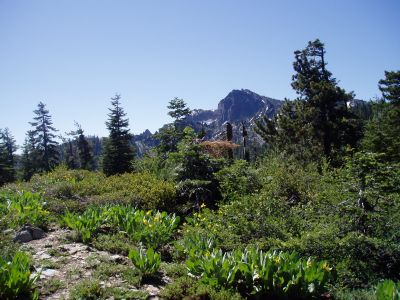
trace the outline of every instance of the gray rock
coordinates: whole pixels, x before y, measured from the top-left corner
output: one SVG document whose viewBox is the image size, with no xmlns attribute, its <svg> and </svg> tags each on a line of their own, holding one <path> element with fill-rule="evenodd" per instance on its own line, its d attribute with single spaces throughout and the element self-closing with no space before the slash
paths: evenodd
<svg viewBox="0 0 400 300">
<path fill-rule="evenodd" d="M 38 268 L 36 272 L 40 274 L 40 278 L 43 279 L 58 276 L 60 275 L 60 272 L 56 270 L 52 269 L 48 269 Z"/>
<path fill-rule="evenodd" d="M 30 229 L 29 227 L 32 236 L 34 240 L 41 239 L 45 237 L 45 234 L 43 230 L 39 228 L 31 226 L 30 225 Z"/>
<path fill-rule="evenodd" d="M 34 239 L 33 238 L 31 234 L 28 230 L 22 230 L 18 232 L 17 232 L 14 238 L 15 243 L 16 242 L 25 243 L 30 241 Z"/>
<path fill-rule="evenodd" d="M 125 264 L 125 258 L 123 256 L 116 254 L 115 255 L 111 255 L 110 258 L 110 260 L 116 263 L 121 264 Z"/>
<path fill-rule="evenodd" d="M 25 225 L 15 234 L 14 241 L 24 243 L 28 242 L 32 240 L 40 239 L 45 237 L 45 234 L 43 230 L 34 226 L 28 224 L 26 225 Z"/>
</svg>

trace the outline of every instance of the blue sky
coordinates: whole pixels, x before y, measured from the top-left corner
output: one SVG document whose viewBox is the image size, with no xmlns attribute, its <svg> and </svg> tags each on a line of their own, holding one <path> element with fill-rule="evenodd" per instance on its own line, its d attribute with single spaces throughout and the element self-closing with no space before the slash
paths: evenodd
<svg viewBox="0 0 400 300">
<path fill-rule="evenodd" d="M 290 86 L 294 51 L 305 47 L 308 41 L 318 38 L 326 44 L 328 68 L 339 81 L 339 85 L 349 91 L 354 91 L 357 98 L 368 100 L 380 94 L 376 84 L 386 70 L 400 70 L 400 40 L 398 30 L 400 26 L 400 1 L 396 0 L 346 0 L 275 1 L 193 0 L 146 1 L 64 0 L 0 0 L 0 128 L 9 127 L 21 146 L 37 105 L 41 101 L 47 104 L 55 126 L 61 134 L 74 128 L 74 119 L 80 123 L 87 134 L 107 135 L 105 123 L 111 98 L 116 92 L 122 94 L 122 103 L 128 115 L 132 133 L 139 133 L 147 128 L 153 131 L 170 120 L 166 108 L 168 101 L 176 96 L 184 99 L 191 108 L 216 108 L 218 101 L 223 98 L 233 89 L 246 88 L 263 95 L 279 99 L 296 97 Z"/>
</svg>

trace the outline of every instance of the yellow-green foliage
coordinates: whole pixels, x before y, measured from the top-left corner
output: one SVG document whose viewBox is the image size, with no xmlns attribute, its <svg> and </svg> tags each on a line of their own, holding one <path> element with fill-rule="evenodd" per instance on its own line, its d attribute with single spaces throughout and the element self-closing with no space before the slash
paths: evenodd
<svg viewBox="0 0 400 300">
<path fill-rule="evenodd" d="M 131 204 L 144 209 L 171 209 L 174 203 L 176 194 L 175 187 L 173 183 L 161 180 L 154 175 L 147 173 L 128 173 L 107 177 L 102 172 L 92 172 L 84 170 L 68 170 L 62 166 L 49 173 L 42 175 L 35 175 L 29 183 L 21 183 L 7 186 L 7 190 L 15 191 L 21 189 L 42 192 L 46 198 L 51 199 L 50 204 L 56 206 L 61 202 L 56 199 L 67 200 L 74 200 L 88 204 L 93 203 L 101 204 L 112 203 L 120 203 Z"/>
<path fill-rule="evenodd" d="M 159 254 L 155 252 L 152 248 L 150 248 L 146 250 L 142 249 L 138 250 L 139 249 L 132 249 L 129 253 L 129 257 L 132 261 L 135 266 L 135 267 L 139 269 L 143 276 L 148 276 L 156 273 L 160 267 L 161 259 Z"/>
<path fill-rule="evenodd" d="M 216 250 L 199 255 L 199 251 L 192 250 L 186 263 L 190 274 L 200 277 L 203 282 L 214 287 L 234 288 L 243 295 L 276 299 L 308 299 L 313 297 L 317 297 L 327 290 L 326 284 L 331 277 L 331 268 L 326 261 L 315 261 L 310 258 L 306 259 L 302 259 L 295 253 L 271 251 L 265 252 L 255 249 L 246 249 L 243 251 L 237 250 L 225 253 L 221 250 Z"/>
<path fill-rule="evenodd" d="M 167 214 L 166 212 L 137 210 L 132 207 L 117 205 L 112 206 L 96 207 L 92 207 L 88 209 L 81 215 L 71 213 L 67 212 L 63 219 L 66 225 L 77 232 L 82 240 L 86 243 L 91 241 L 97 234 L 101 228 L 107 227 L 111 230 L 124 232 L 134 241 L 143 243 L 147 247 L 157 248 L 166 243 L 170 238 L 178 226 L 180 218 L 174 214 Z"/>
<path fill-rule="evenodd" d="M 46 227 L 47 223 L 47 216 L 50 213 L 43 208 L 44 202 L 41 195 L 42 194 L 23 191 L 19 191 L 15 193 L 5 193 L 7 192 L 0 193 L 0 224 L 7 225 L 7 227 L 15 228 L 22 225 L 29 223 L 29 224 L 41 227 Z"/>
<path fill-rule="evenodd" d="M 385 299 L 392 300 L 400 300 L 400 282 L 395 282 L 391 280 L 385 280 L 377 285 L 376 290 L 376 294 L 377 300 L 387 300 Z"/>
<path fill-rule="evenodd" d="M 18 252 L 11 258 L 4 258 L 0 256 L 0 299 L 38 299 L 38 294 L 34 290 L 34 284 L 39 275 L 31 276 L 30 265 L 30 260 L 28 256 L 23 252 Z"/>
</svg>

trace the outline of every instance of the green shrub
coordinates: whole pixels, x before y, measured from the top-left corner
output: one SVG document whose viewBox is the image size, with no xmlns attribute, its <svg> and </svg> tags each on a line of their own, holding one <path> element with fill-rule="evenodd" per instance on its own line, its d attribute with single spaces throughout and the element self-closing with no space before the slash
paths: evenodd
<svg viewBox="0 0 400 300">
<path fill-rule="evenodd" d="M 136 246 L 136 243 L 129 238 L 126 233 L 122 232 L 118 232 L 116 233 L 107 233 L 101 234 L 101 233 L 92 240 L 92 243 L 95 248 L 100 250 L 104 250 L 114 254 L 121 254 L 127 256 L 129 252 L 129 250 Z"/>
<path fill-rule="evenodd" d="M 148 173 L 129 173 L 107 177 L 102 172 L 92 172 L 84 170 L 67 170 L 65 166 L 60 166 L 53 171 L 45 174 L 33 176 L 30 182 L 24 183 L 18 183 L 9 185 L 5 188 L 10 191 L 15 191 L 23 189 L 42 193 L 46 199 L 55 199 L 60 200 L 50 203 L 58 206 L 53 210 L 56 211 L 62 206 L 62 202 L 73 200 L 82 203 L 95 204 L 120 203 L 133 205 L 145 209 L 158 209 L 169 210 L 174 206 L 176 193 L 174 183 L 158 179 L 155 175 Z M 53 211 L 52 207 L 48 208 Z"/>
<path fill-rule="evenodd" d="M 72 288 L 68 298 L 71 300 L 82 300 L 80 299 L 91 300 L 104 299 L 106 298 L 105 291 L 101 286 L 99 280 L 83 279 Z"/>
<path fill-rule="evenodd" d="M 232 164 L 224 168 L 216 173 L 216 177 L 219 182 L 221 193 L 224 199 L 227 201 L 238 199 L 239 197 L 251 194 L 256 193 L 260 190 L 261 186 L 260 178 L 257 173 L 256 169 L 250 167 L 249 163 L 243 160 L 235 160 Z"/>
<path fill-rule="evenodd" d="M 39 273 L 31 277 L 30 264 L 30 260 L 28 256 L 23 252 L 16 252 L 13 257 L 0 257 L 0 299 L 38 299 L 38 294 L 35 289 L 34 285 L 39 276 Z"/>
<path fill-rule="evenodd" d="M 218 289 L 218 290 L 210 286 L 206 285 L 192 277 L 187 276 L 183 276 L 175 280 L 171 283 L 166 286 L 165 289 L 161 290 L 160 295 L 162 299 L 174 300 L 187 299 L 199 299 L 222 300 L 239 300 L 244 299 L 240 294 L 234 291 L 222 288 Z"/>
<path fill-rule="evenodd" d="M 157 272 L 160 266 L 161 260 L 160 255 L 157 253 L 151 248 L 150 248 L 146 250 L 142 249 L 134 249 L 130 251 L 128 256 L 131 260 L 135 266 L 135 267 L 139 269 L 143 276 L 146 277 L 153 275 Z"/>
</svg>

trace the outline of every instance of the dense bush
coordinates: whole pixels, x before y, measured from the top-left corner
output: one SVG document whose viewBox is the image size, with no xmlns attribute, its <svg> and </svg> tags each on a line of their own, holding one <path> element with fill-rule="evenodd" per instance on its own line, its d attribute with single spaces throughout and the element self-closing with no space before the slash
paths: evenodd
<svg viewBox="0 0 400 300">
<path fill-rule="evenodd" d="M 61 213 L 69 209 L 79 209 L 83 205 L 92 204 L 121 203 L 133 205 L 145 209 L 160 209 L 164 210 L 173 208 L 176 193 L 174 184 L 157 178 L 156 176 L 149 173 L 129 173 L 107 177 L 102 173 L 83 170 L 68 170 L 62 166 L 49 173 L 42 175 L 35 175 L 28 184 L 24 182 L 7 186 L 8 191 L 15 192 L 21 189 L 43 193 L 45 199 L 49 199 L 49 210 Z"/>
<path fill-rule="evenodd" d="M 251 167 L 246 161 L 242 160 L 235 160 L 232 164 L 222 169 L 216 173 L 216 177 L 219 182 L 221 193 L 223 197 L 226 201 L 234 200 L 246 195 L 259 193 L 261 186 L 260 178 L 256 169 Z"/>
<path fill-rule="evenodd" d="M 304 256 L 310 256 L 329 261 L 337 267 L 337 286 L 357 288 L 370 286 L 381 278 L 399 279 L 400 259 L 399 231 L 400 223 L 400 194 L 398 188 L 399 168 L 377 162 L 371 157 L 362 163 L 354 162 L 363 158 L 356 156 L 341 169 L 332 169 L 322 166 L 319 171 L 314 165 L 303 167 L 290 159 L 284 161 L 277 157 L 269 157 L 258 170 L 259 179 L 262 184 L 259 193 L 242 196 L 236 200 L 221 206 L 217 211 L 203 210 L 193 223 L 189 222 L 183 229 L 183 237 L 191 235 L 195 232 L 212 233 L 219 246 L 225 250 L 243 249 L 247 245 L 251 244 L 265 250 L 278 249 L 297 252 Z M 364 200 L 373 207 L 368 210 L 360 204 L 360 174 L 366 173 L 366 180 L 363 193 Z"/>
</svg>

